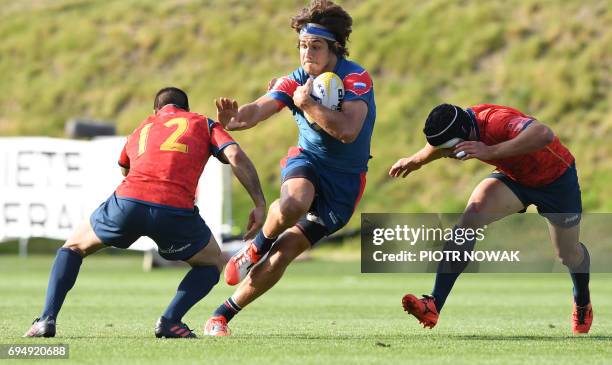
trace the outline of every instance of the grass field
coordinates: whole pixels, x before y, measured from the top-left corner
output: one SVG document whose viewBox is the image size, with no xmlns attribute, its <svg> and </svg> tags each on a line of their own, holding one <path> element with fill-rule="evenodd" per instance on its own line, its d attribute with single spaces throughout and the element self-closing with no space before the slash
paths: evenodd
<svg viewBox="0 0 612 365">
<path fill-rule="evenodd" d="M 435 330 L 424 330 L 401 311 L 400 298 L 407 289 L 418 294 L 428 292 L 433 279 L 431 275 L 367 275 L 359 273 L 359 262 L 333 262 L 318 259 L 294 264 L 280 283 L 269 293 L 243 311 L 231 324 L 234 336 L 226 339 L 204 338 L 193 340 L 158 340 L 153 335 L 154 323 L 174 293 L 176 286 L 184 274 L 185 269 L 168 269 L 143 273 L 139 256 L 116 256 L 104 255 L 88 258 L 82 267 L 76 286 L 69 294 L 59 319 L 57 338 L 51 339 L 24 339 L 20 337 L 40 312 L 52 256 L 33 256 L 25 259 L 6 254 L 0 258 L 0 343 L 69 343 L 70 363 L 189 364 L 293 364 L 364 364 L 368 363 L 487 364 L 609 364 L 612 360 L 612 289 L 609 284 L 612 275 L 593 275 L 592 286 L 595 320 L 591 335 L 579 337 L 570 334 L 570 281 L 566 275 L 466 275 L 460 279 Z M 232 292 L 228 286 L 220 284 L 188 314 L 184 320 L 200 335 L 203 323 L 214 308 Z M 42 363 L 38 360 L 2 360 L 2 363 Z"/>
</svg>

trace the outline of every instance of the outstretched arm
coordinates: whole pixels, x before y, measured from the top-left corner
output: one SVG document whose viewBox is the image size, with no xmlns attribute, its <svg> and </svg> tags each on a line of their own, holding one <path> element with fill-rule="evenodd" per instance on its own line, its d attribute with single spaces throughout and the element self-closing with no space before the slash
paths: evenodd
<svg viewBox="0 0 612 365">
<path fill-rule="evenodd" d="M 429 144 L 427 143 L 423 148 L 411 156 L 406 158 L 399 159 L 390 169 L 389 174 L 392 177 L 400 177 L 404 178 L 412 172 L 418 170 L 421 166 L 443 157 L 447 157 L 451 155 L 451 149 L 437 149 Z"/>
<path fill-rule="evenodd" d="M 515 138 L 493 145 L 487 145 L 479 141 L 465 141 L 456 145 L 454 152 L 464 151 L 465 155 L 461 160 L 466 160 L 474 158 L 486 161 L 501 159 L 514 156 L 522 155 L 542 149 L 553 141 L 555 137 L 553 132 L 550 128 L 543 124 L 533 120 L 529 126 L 521 132 Z"/>
<path fill-rule="evenodd" d="M 278 102 L 269 96 L 265 95 L 252 102 L 239 107 L 237 101 L 229 98 L 218 98 L 215 102 L 217 109 L 217 118 L 226 130 L 243 130 L 251 128 L 279 111 Z"/>
<path fill-rule="evenodd" d="M 266 202 L 262 190 L 256 169 L 249 158 L 238 145 L 234 144 L 224 148 L 221 153 L 223 158 L 231 165 L 233 172 L 243 186 L 249 194 L 255 206 L 250 212 L 247 227 L 247 231 L 243 238 L 246 240 L 252 238 L 260 230 L 263 225 L 265 217 Z"/>
</svg>

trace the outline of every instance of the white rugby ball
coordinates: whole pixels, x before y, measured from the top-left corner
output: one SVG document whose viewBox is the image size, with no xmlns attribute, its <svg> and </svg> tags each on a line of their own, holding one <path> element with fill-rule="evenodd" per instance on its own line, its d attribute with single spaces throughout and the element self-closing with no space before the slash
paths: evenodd
<svg viewBox="0 0 612 365">
<path fill-rule="evenodd" d="M 320 104 L 332 110 L 340 110 L 345 91 L 342 81 L 338 75 L 332 72 L 324 72 L 313 80 L 313 87 L 311 96 Z"/>
<path fill-rule="evenodd" d="M 336 74 L 332 72 L 324 72 L 315 78 L 313 81 L 311 96 L 315 101 L 329 109 L 337 111 L 341 109 L 341 104 L 345 94 L 344 86 L 340 77 Z M 307 114 L 304 114 L 310 123 L 312 123 L 316 130 L 320 128 L 312 118 Z"/>
</svg>

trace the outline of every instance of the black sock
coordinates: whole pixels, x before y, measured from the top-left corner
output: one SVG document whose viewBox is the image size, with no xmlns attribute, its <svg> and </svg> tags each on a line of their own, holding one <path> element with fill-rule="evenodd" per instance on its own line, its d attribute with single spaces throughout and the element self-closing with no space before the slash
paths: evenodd
<svg viewBox="0 0 612 365">
<path fill-rule="evenodd" d="M 191 307 L 192 307 L 209 293 L 212 288 L 218 283 L 220 275 L 219 269 L 215 266 L 211 265 L 209 266 L 193 267 L 185 276 L 179 285 L 176 294 L 163 315 L 166 318 L 176 322 L 181 322 L 183 317 Z"/>
<path fill-rule="evenodd" d="M 258 255 L 265 255 L 271 248 L 271 247 L 276 240 L 276 237 L 272 238 L 268 238 L 263 234 L 263 230 L 261 230 L 256 236 L 254 240 L 254 245 L 256 246 Z"/>
<path fill-rule="evenodd" d="M 70 249 L 62 247 L 58 251 L 50 273 L 45 302 L 45 306 L 40 318 L 56 318 L 63 304 L 65 298 L 68 292 L 75 284 L 83 258 L 79 253 Z"/>
<path fill-rule="evenodd" d="M 569 268 L 573 284 L 573 292 L 574 300 L 577 306 L 584 306 L 590 303 L 590 293 L 589 288 L 590 272 L 590 255 L 585 245 L 581 243 L 579 244 L 583 249 L 584 255 L 583 262 L 575 268 Z"/>
<path fill-rule="evenodd" d="M 222 304 L 216 309 L 212 316 L 223 316 L 228 323 L 242 308 L 238 305 L 234 301 L 231 296 Z"/>
<path fill-rule="evenodd" d="M 443 273 L 437 272 L 434 287 L 431 295 L 435 298 L 435 303 L 438 313 L 440 312 L 456 280 L 460 274 L 458 273 Z"/>
<path fill-rule="evenodd" d="M 454 261 L 450 262 L 445 260 L 441 260 L 438 266 L 434 287 L 431 294 L 435 299 L 436 308 L 438 312 L 440 312 L 458 277 L 465 269 L 469 263 L 469 261 Z M 471 252 L 474 248 L 475 244 L 475 239 L 467 240 L 462 244 L 457 244 L 452 239 L 446 242 L 443 248 L 444 251 L 458 251 L 463 252 L 467 251 Z M 453 231 L 457 232 L 457 226 L 455 226 Z"/>
</svg>

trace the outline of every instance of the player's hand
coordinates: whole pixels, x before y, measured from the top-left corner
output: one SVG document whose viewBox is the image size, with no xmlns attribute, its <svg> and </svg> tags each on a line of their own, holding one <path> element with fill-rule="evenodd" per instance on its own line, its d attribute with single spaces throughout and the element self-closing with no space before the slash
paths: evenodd
<svg viewBox="0 0 612 365">
<path fill-rule="evenodd" d="M 262 227 L 264 223 L 265 217 L 265 207 L 255 207 L 250 211 L 247 227 L 247 231 L 243 238 L 245 241 L 253 238 Z"/>
<path fill-rule="evenodd" d="M 314 100 L 311 96 L 312 88 L 313 83 L 312 78 L 309 78 L 304 85 L 297 87 L 293 95 L 293 101 L 295 105 L 299 108 L 303 110 L 305 106 L 309 104 L 314 102 Z"/>
<path fill-rule="evenodd" d="M 393 165 L 389 171 L 389 176 L 394 177 L 400 177 L 405 178 L 409 174 L 414 171 L 418 170 L 422 165 L 416 162 L 412 158 L 408 157 L 409 158 L 404 158 L 400 159 Z"/>
<path fill-rule="evenodd" d="M 467 160 L 475 158 L 481 160 L 485 161 L 494 159 L 493 150 L 491 147 L 479 141 L 463 141 L 455 146 L 453 152 L 456 157 L 461 160 Z"/>
<path fill-rule="evenodd" d="M 238 106 L 237 101 L 232 99 L 226 98 L 220 98 L 215 100 L 217 111 L 217 119 L 222 125 L 227 130 L 229 125 L 239 124 L 238 115 Z"/>
</svg>

